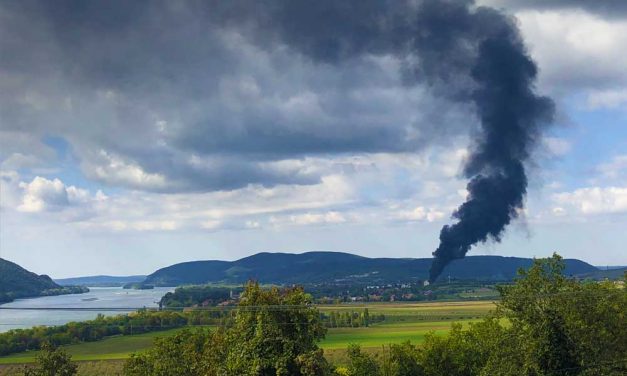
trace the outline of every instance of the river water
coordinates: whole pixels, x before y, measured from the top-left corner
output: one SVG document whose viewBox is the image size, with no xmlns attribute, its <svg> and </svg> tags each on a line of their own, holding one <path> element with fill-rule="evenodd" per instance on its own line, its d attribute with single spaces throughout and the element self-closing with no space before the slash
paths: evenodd
<svg viewBox="0 0 627 376">
<path fill-rule="evenodd" d="M 10 310 L 0 309 L 0 332 L 18 328 L 28 328 L 39 325 L 60 325 L 72 321 L 80 321 L 94 319 L 99 313 L 108 315 L 134 311 L 141 308 L 158 307 L 158 303 L 162 296 L 174 289 L 169 287 L 158 287 L 148 290 L 123 289 L 119 287 L 90 287 L 90 292 L 82 294 L 76 294 L 20 299 L 10 303 L 2 304 L 0 308 L 15 308 Z M 74 308 L 90 310 L 70 310 Z M 45 310 L 50 308 L 55 308 L 55 310 Z"/>
</svg>

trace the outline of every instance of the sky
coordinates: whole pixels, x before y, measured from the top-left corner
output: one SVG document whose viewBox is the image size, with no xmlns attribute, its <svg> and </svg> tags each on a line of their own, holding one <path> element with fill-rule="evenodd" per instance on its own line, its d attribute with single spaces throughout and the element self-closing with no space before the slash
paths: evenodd
<svg viewBox="0 0 627 376">
<path fill-rule="evenodd" d="M 450 96 L 451 86 L 474 85 L 463 75 L 434 84 L 412 69 L 428 59 L 418 54 L 402 55 L 392 41 L 371 36 L 379 14 L 398 11 L 384 1 L 349 2 L 339 10 L 344 18 L 335 18 L 323 0 L 311 9 L 270 0 L 222 2 L 116 2 L 31 1 L 0 2 L 0 256 L 35 272 L 60 277 L 102 274 L 117 275 L 146 274 L 173 263 L 202 259 L 233 260 L 259 252 L 343 251 L 371 257 L 429 257 L 438 245 L 438 232 L 468 195 L 463 165 L 472 154 L 479 121 L 472 105 Z M 475 4 L 459 0 L 474 12 L 480 6 L 495 7 L 517 26 L 528 53 L 538 66 L 537 93 L 554 100 L 554 116 L 524 164 L 530 180 L 525 205 L 499 242 L 491 240 L 473 247 L 468 253 L 542 258 L 555 252 L 596 265 L 627 265 L 627 2 L 619 0 L 482 0 Z"/>
</svg>

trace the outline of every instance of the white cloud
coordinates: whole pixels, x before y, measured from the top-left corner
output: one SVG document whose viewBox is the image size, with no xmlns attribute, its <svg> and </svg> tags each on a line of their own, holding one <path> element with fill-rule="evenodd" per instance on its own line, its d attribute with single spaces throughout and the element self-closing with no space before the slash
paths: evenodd
<svg viewBox="0 0 627 376">
<path fill-rule="evenodd" d="M 601 164 L 596 168 L 600 173 L 602 177 L 609 179 L 620 179 L 627 176 L 627 155 L 617 155 L 609 162 Z"/>
<path fill-rule="evenodd" d="M 627 212 L 627 187 L 590 187 L 574 190 L 576 191 L 559 193 L 552 196 L 553 201 L 556 205 L 553 209 L 554 214 L 564 215 L 567 213 L 573 215 L 581 214 L 584 215 L 610 214 L 615 213 L 623 213 Z"/>
<path fill-rule="evenodd" d="M 82 168 L 87 177 L 114 186 L 119 185 L 131 187 L 137 189 L 144 189 L 157 191 L 166 188 L 166 180 L 162 175 L 158 174 L 145 172 L 139 165 L 124 160 L 120 157 L 114 155 L 101 149 L 96 155 L 86 159 L 83 162 Z"/>
<path fill-rule="evenodd" d="M 559 156 L 563 156 L 569 153 L 572 147 L 571 143 L 569 141 L 562 138 L 552 137 L 545 137 L 543 140 L 545 146 L 552 155 Z"/>
<path fill-rule="evenodd" d="M 70 222 L 84 230 L 124 232 L 141 231 L 206 230 L 212 231 L 254 229 L 268 227 L 361 223 L 380 224 L 403 221 L 436 221 L 441 219 L 461 201 L 456 192 L 465 183 L 449 176 L 466 152 L 455 149 L 451 152 L 435 148 L 424 155 L 400 154 L 370 154 L 333 158 L 309 158 L 279 161 L 271 168 L 323 175 L 319 183 L 308 185 L 280 185 L 272 187 L 253 185 L 234 190 L 211 192 L 162 194 L 139 191 L 120 191 L 108 197 L 102 192 L 91 193 L 75 186 L 67 186 L 59 179 L 36 178 L 29 182 L 19 184 L 19 175 L 11 178 L 19 193 L 18 203 L 12 206 L 23 212 L 46 212 L 48 220 Z M 424 180 L 422 176 L 429 176 L 430 180 Z"/>
<path fill-rule="evenodd" d="M 34 213 L 43 212 L 51 212 L 60 211 L 68 208 L 88 205 L 93 202 L 103 201 L 107 199 L 106 195 L 99 190 L 94 197 L 86 190 L 78 188 L 74 186 L 66 186 L 62 181 L 57 178 L 50 180 L 43 177 L 37 176 L 30 182 L 20 182 L 18 185 L 21 190 L 22 195 L 21 202 L 17 207 L 18 211 Z"/>
<path fill-rule="evenodd" d="M 55 153 L 53 149 L 42 143 L 39 136 L 20 131 L 0 129 L 0 167 L 4 170 L 15 170 L 23 168 L 27 168 L 48 167 L 55 158 Z M 6 125 L 2 124 L 1 129 Z"/>
<path fill-rule="evenodd" d="M 275 225 L 279 225 L 288 223 L 298 225 L 311 225 L 330 224 L 334 224 L 343 223 L 347 221 L 345 217 L 341 213 L 334 211 L 328 211 L 330 212 L 316 213 L 309 212 L 305 213 L 296 215 L 291 215 L 286 218 L 278 219 L 275 217 L 271 218 L 271 223 Z"/>
<path fill-rule="evenodd" d="M 526 10 L 516 13 L 523 34 L 533 56 L 540 66 L 541 85 L 545 91 L 553 92 L 569 88 L 598 90 L 603 88 L 618 87 L 627 83 L 627 56 L 624 52 L 627 47 L 627 21 L 618 19 L 612 20 L 604 19 L 589 13 L 574 9 L 549 11 Z"/>
<path fill-rule="evenodd" d="M 432 222 L 437 221 L 443 219 L 446 215 L 445 213 L 439 210 L 432 208 L 426 208 L 422 206 L 418 206 L 412 210 L 406 211 L 401 211 L 397 213 L 398 218 L 403 220 L 412 221 L 425 221 Z"/>
<path fill-rule="evenodd" d="M 587 102 L 588 108 L 592 110 L 601 109 L 622 109 L 627 110 L 627 89 L 619 89 L 615 90 L 593 91 L 588 95 Z"/>
<path fill-rule="evenodd" d="M 46 210 L 58 210 L 70 205 L 67 188 L 59 179 L 50 180 L 40 177 L 36 177 L 29 183 L 22 182 L 19 186 L 24 190 L 24 194 L 22 204 L 17 209 L 25 212 L 40 212 Z"/>
</svg>

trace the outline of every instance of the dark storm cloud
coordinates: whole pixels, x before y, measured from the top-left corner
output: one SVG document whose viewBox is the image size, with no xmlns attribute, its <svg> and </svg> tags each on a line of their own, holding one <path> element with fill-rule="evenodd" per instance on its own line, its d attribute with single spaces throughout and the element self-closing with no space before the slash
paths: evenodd
<svg viewBox="0 0 627 376">
<path fill-rule="evenodd" d="M 469 1 L 427 1 L 418 8 L 413 2 L 367 0 L 358 2 L 318 1 L 237 1 L 225 2 L 27 1 L 2 4 L 2 48 L 3 128 L 43 134 L 57 133 L 71 141 L 89 177 L 111 184 L 160 191 L 235 189 L 249 184 L 312 184 L 319 179 L 314 174 L 272 165 L 276 161 L 320 154 L 416 151 L 426 144 L 475 129 L 472 96 L 477 84 L 470 71 L 482 37 L 509 25 L 501 15 L 482 9 L 476 17 L 484 17 L 483 22 L 468 21 Z M 137 167 L 165 178 L 169 184 L 153 186 L 128 178 L 127 170 Z M 432 95 L 423 95 L 425 87 Z"/>
<path fill-rule="evenodd" d="M 472 1 L 448 0 L 343 2 L 335 0 L 266 0 L 221 2 L 29 2 L 4 4 L 3 51 L 11 55 L 0 62 L 7 81 L 3 114 L 16 128 L 53 124 L 78 150 L 87 176 L 113 184 L 160 191 L 207 190 L 231 190 L 250 184 L 312 184 L 320 177 L 289 161 L 308 155 L 416 151 L 426 143 L 435 143 L 441 135 L 472 132 L 472 142 L 464 173 L 469 180 L 467 200 L 452 215 L 458 222 L 443 227 L 429 278 L 434 281 L 449 262 L 465 255 L 474 244 L 491 239 L 499 241 L 505 228 L 521 211 L 528 186 L 525 166 L 544 127 L 552 122 L 552 101 L 535 93 L 537 68 L 528 55 L 513 18 L 488 7 L 476 7 Z M 450 120 L 458 112 L 468 112 L 465 123 Z"/>
<path fill-rule="evenodd" d="M 332 2 L 164 2 L 27 1 L 2 3 L 1 76 L 3 129 L 40 135 L 52 134 L 67 138 L 86 166 L 93 168 L 106 160 L 91 157 L 103 151 L 120 160 L 113 167 L 137 166 L 149 174 L 160 174 L 173 184 L 155 190 L 209 190 L 241 187 L 250 183 L 268 185 L 289 183 L 300 184 L 318 181 L 314 176 L 258 164 L 318 154 L 415 151 L 439 137 L 458 133 L 459 119 L 467 109 L 427 95 L 415 86 L 401 85 L 404 32 L 394 30 L 405 8 L 368 0 L 358 7 Z M 99 174 L 98 180 L 150 190 L 148 185 L 128 183 Z M 189 162 L 197 157 L 205 161 L 200 165 Z M 318 13 L 318 22 L 309 17 Z"/>
</svg>

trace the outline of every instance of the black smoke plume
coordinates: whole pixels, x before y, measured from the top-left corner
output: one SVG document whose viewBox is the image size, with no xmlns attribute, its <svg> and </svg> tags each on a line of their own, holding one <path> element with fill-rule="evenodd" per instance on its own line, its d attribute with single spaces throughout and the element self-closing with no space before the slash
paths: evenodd
<svg viewBox="0 0 627 376">
<path fill-rule="evenodd" d="M 476 85 L 470 95 L 480 119 L 481 128 L 475 139 L 471 154 L 465 166 L 464 173 L 470 180 L 467 186 L 468 198 L 452 215 L 458 221 L 452 225 L 445 225 L 440 232 L 440 245 L 433 254 L 435 258 L 431 266 L 429 280 L 434 282 L 447 264 L 453 260 L 463 257 L 476 242 L 484 242 L 489 238 L 499 242 L 505 228 L 523 207 L 527 186 L 527 177 L 524 165 L 538 139 L 543 126 L 550 123 L 554 107 L 550 99 L 534 94 L 534 84 L 537 74 L 537 67 L 528 55 L 513 23 L 505 21 L 497 32 L 487 34 L 478 41 L 478 49 L 470 73 Z"/>
<path fill-rule="evenodd" d="M 332 64 L 365 54 L 397 56 L 406 62 L 403 73 L 409 83 L 426 83 L 435 94 L 465 105 L 471 105 L 479 121 L 478 129 L 474 129 L 471 153 L 464 167 L 464 175 L 469 179 L 467 200 L 452 215 L 458 222 L 443 227 L 440 234 L 440 244 L 435 252 L 429 279 L 435 281 L 446 265 L 455 259 L 463 258 L 474 244 L 492 239 L 499 242 L 505 228 L 523 207 L 527 186 L 527 177 L 524 166 L 540 136 L 543 127 L 551 123 L 553 112 L 552 100 L 535 94 L 534 85 L 538 72 L 535 64 L 528 55 L 514 19 L 494 9 L 475 6 L 472 0 L 426 0 L 417 2 L 385 1 L 360 1 L 349 7 L 346 2 L 334 1 L 289 1 L 273 8 L 277 12 L 269 17 L 280 29 L 278 33 L 283 42 L 310 58 Z"/>
<path fill-rule="evenodd" d="M 272 50 L 290 49 L 293 53 L 321 64 L 342 66 L 340 71 L 348 71 L 352 64 L 373 56 L 390 56 L 402 66 L 400 74 L 407 85 L 419 84 L 429 88 L 448 105 L 471 111 L 466 130 L 474 137 L 463 173 L 469 179 L 467 200 L 453 213 L 456 223 L 442 227 L 429 278 L 433 282 L 451 260 L 462 258 L 474 244 L 492 239 L 499 241 L 505 228 L 523 207 L 527 186 L 525 166 L 545 126 L 551 122 L 553 106 L 549 99 L 538 95 L 533 91 L 538 69 L 528 55 L 514 19 L 492 8 L 478 6 L 471 0 L 246 0 L 131 1 L 113 0 L 105 2 L 72 0 L 46 1 L 2 2 L 0 9 L 9 8 L 8 14 L 28 14 L 32 16 L 13 22 L 24 28 L 9 34 L 3 47 L 9 51 L 1 61 L 3 68 L 18 72 L 18 77 L 39 77 L 44 72 L 71 78 L 81 90 L 84 85 L 104 90 L 110 87 L 135 98 L 148 97 L 156 103 L 169 103 L 168 88 L 210 99 L 215 94 L 216 78 L 230 71 L 230 58 L 212 65 L 213 59 L 222 49 L 211 37 L 224 30 L 232 31 L 257 47 Z M 425 141 L 433 141 L 437 135 L 460 131 L 458 124 L 411 124 L 412 134 L 420 134 L 422 139 L 407 136 L 404 123 L 370 129 L 367 125 L 351 124 L 343 130 L 319 132 L 303 127 L 259 127 L 251 120 L 251 127 L 244 121 L 243 132 L 233 131 L 221 126 L 219 120 L 190 117 L 200 124 L 183 137 L 173 139 L 171 144 L 227 159 L 214 173 L 206 174 L 177 160 L 176 154 L 148 151 L 159 158 L 142 157 L 144 151 L 131 154 L 132 159 L 142 160 L 147 171 L 161 172 L 164 165 L 171 176 L 182 176 L 191 181 L 208 180 L 212 182 L 192 186 L 214 189 L 233 189 L 248 183 L 306 183 L 311 181 L 262 171 L 248 159 L 294 157 L 315 153 L 382 152 L 417 151 Z M 543 1 L 537 3 L 565 3 L 619 13 L 624 0 L 606 1 L 612 7 L 601 7 L 593 0 Z M 22 36 L 30 37 L 35 46 L 27 49 L 19 42 Z M 109 143 L 122 153 L 127 146 L 117 138 Z M 33 32 L 29 19 L 45 21 L 37 32 Z M 57 69 L 48 70 L 48 59 L 57 61 Z M 435 108 L 429 112 L 446 113 L 450 108 Z M 31 72 L 20 69 L 34 63 Z M 243 169 L 236 170 L 243 155 Z M 19 97 L 9 91 L 5 98 Z M 265 121 L 272 126 L 274 118 L 269 117 Z M 45 88 L 57 86 L 52 80 Z M 517 4 L 525 1 L 509 0 Z"/>
</svg>

